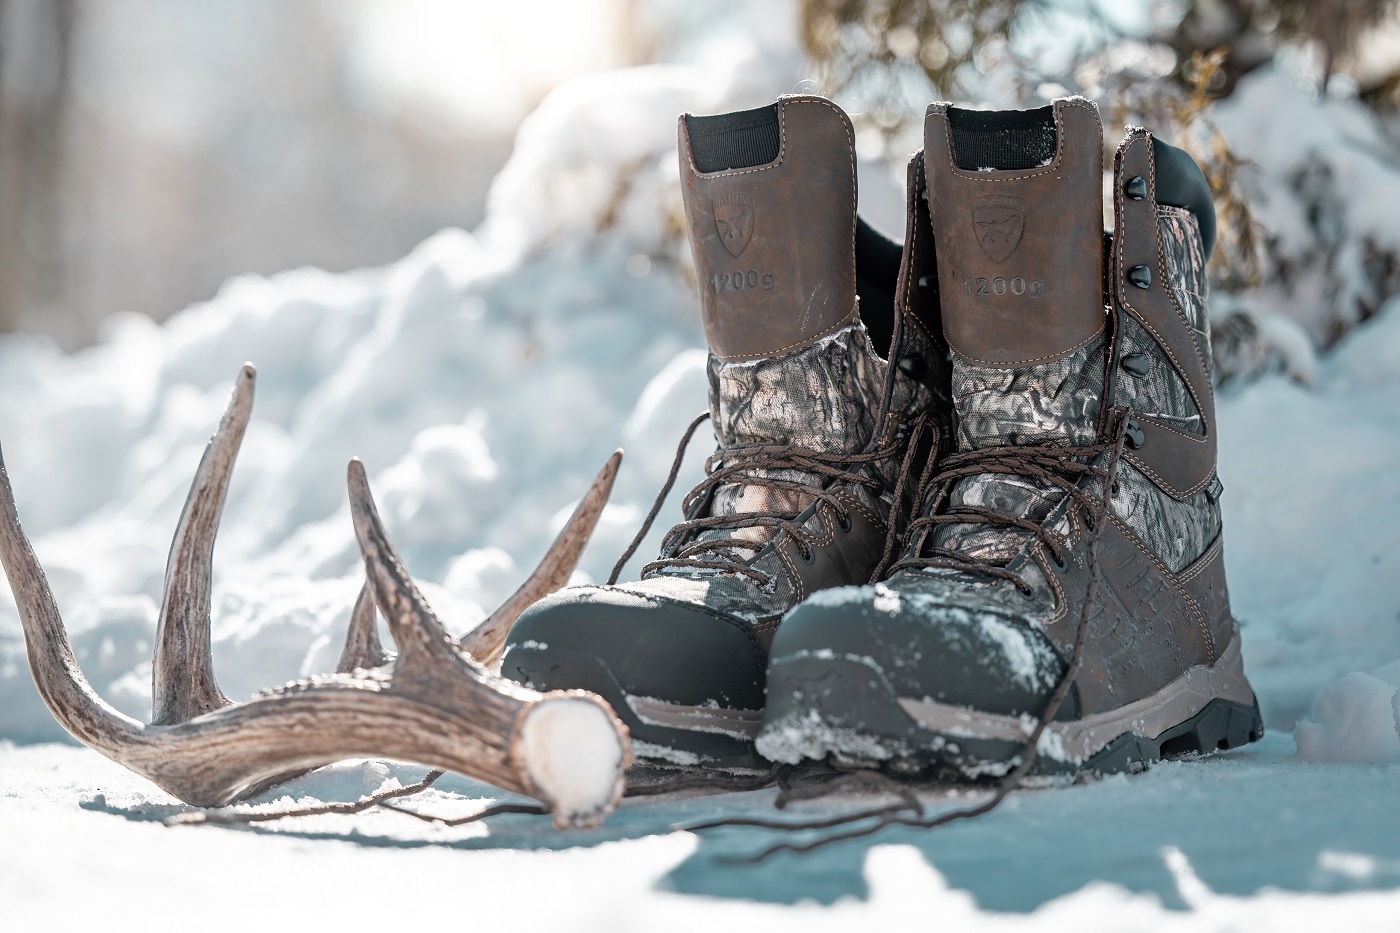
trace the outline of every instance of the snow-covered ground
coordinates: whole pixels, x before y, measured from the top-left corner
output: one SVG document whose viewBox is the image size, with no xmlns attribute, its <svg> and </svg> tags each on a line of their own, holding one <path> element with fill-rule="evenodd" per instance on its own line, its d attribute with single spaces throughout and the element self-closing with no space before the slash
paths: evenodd
<svg viewBox="0 0 1400 933">
<path fill-rule="evenodd" d="M 392 812 L 311 818 L 248 829 L 163 826 L 159 819 L 186 809 L 93 753 L 62 746 L 11 747 L 0 751 L 0 903 L 8 930 L 87 930 L 95 927 L 232 930 L 395 926 L 622 931 L 745 929 L 994 930 L 1393 930 L 1400 913 L 1400 843 L 1395 832 L 1393 794 L 1400 766 L 1298 765 L 1286 735 L 1224 759 L 1165 765 L 1145 775 L 1021 795 L 988 817 L 936 831 L 898 830 L 802 856 L 778 855 L 758 865 L 728 863 L 776 840 L 763 830 L 675 831 L 717 812 L 772 815 L 773 791 L 627 802 L 601 829 L 560 836 L 543 817 L 503 816 L 484 827 L 435 828 Z M 320 800 L 351 800 L 389 776 L 414 781 L 422 770 L 363 763 L 306 779 L 290 792 Z M 460 778 L 409 802 L 418 809 L 446 816 L 470 813 L 492 792 Z M 796 805 L 801 814 L 870 805 L 871 798 Z M 949 803 L 930 793 L 931 807 Z"/>
<path fill-rule="evenodd" d="M 542 817 L 504 816 L 484 825 L 444 830 L 384 812 L 267 824 L 255 829 L 162 826 L 158 819 L 186 809 L 133 775 L 66 739 L 33 690 L 14 607 L 0 582 L 0 928 L 85 929 L 117 918 L 163 930 L 179 923 L 245 929 L 255 922 L 503 922 L 557 929 L 711 928 L 730 920 L 817 930 L 874 924 L 982 929 L 1380 929 L 1400 927 L 1400 699 L 1400 303 L 1394 301 L 1317 363 L 1308 387 L 1277 374 L 1229 392 L 1219 405 L 1228 571 L 1247 662 L 1271 731 L 1264 743 L 1220 758 L 1163 765 L 1146 775 L 1021 794 L 987 817 L 932 832 L 893 829 L 805 856 L 779 855 L 755 867 L 726 862 L 775 841 L 766 830 L 676 831 L 718 813 L 772 812 L 773 791 L 631 800 L 600 830 L 559 834 Z M 131 716 L 149 715 L 151 647 L 165 557 L 190 477 L 244 359 L 259 365 L 259 394 L 215 551 L 214 657 L 220 681 L 230 697 L 333 667 L 360 575 L 342 483 L 348 458 L 364 458 L 390 534 L 448 626 L 462 632 L 518 585 L 608 453 L 623 445 L 629 458 L 578 577 L 602 579 L 646 512 L 688 418 L 705 405 L 704 355 L 675 218 L 674 115 L 683 109 L 754 105 L 753 92 L 687 68 L 652 68 L 601 76 L 556 93 L 527 124 L 479 232 L 443 231 L 393 267 L 344 276 L 303 269 L 269 279 L 245 277 L 159 328 L 135 317 L 115 320 L 99 347 L 66 357 L 36 339 L 0 339 L 0 439 L 23 519 L 56 592 L 83 669 L 99 693 Z M 339 766 L 286 788 L 296 799 L 345 800 L 420 770 L 372 763 Z M 491 789 L 454 777 L 410 804 L 449 816 L 477 808 Z M 827 813 L 871 802 L 849 794 L 798 808 Z M 696 479 L 704 445 L 697 442 L 678 486 Z"/>
</svg>

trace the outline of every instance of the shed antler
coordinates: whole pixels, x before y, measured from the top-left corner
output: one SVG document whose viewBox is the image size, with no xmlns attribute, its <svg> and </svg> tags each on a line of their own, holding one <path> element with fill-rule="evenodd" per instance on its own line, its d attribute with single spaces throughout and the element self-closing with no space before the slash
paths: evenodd
<svg viewBox="0 0 1400 933">
<path fill-rule="evenodd" d="M 255 370 L 243 367 L 228 410 L 201 463 L 172 545 L 155 650 L 153 722 L 145 726 L 112 708 L 95 693 L 79 671 L 48 582 L 19 523 L 8 476 L 0 457 L 0 555 L 22 619 L 31 669 L 39 691 L 58 721 L 77 739 L 194 806 L 225 806 L 311 769 L 348 757 L 387 757 L 464 774 L 542 801 L 560 826 L 593 824 L 607 815 L 620 798 L 631 756 L 626 730 L 601 698 L 582 691 L 538 693 L 494 675 L 469 652 L 480 651 L 485 661 L 496 657 L 508 629 L 530 602 L 562 584 L 571 572 L 609 493 L 621 455 L 612 456 L 535 573 L 516 595 L 458 646 L 429 608 L 389 543 L 358 459 L 348 467 L 352 514 L 368 580 L 356 603 L 339 672 L 285 685 L 234 705 L 217 687 L 210 654 L 210 570 L 214 540 L 232 468 L 251 409 Z M 392 660 L 381 648 L 374 628 L 376 603 L 400 651 Z"/>
</svg>

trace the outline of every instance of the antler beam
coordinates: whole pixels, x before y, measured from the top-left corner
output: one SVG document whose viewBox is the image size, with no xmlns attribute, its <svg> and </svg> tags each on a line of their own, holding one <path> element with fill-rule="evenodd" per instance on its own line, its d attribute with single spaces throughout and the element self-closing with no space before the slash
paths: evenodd
<svg viewBox="0 0 1400 933">
<path fill-rule="evenodd" d="M 450 638 L 409 577 L 386 536 L 359 460 L 348 467 L 352 513 L 368 580 L 356 605 L 339 672 L 290 684 L 233 705 L 223 696 L 213 675 L 209 638 L 210 572 L 214 539 L 235 457 L 251 408 L 255 370 L 243 367 L 228 410 L 201 463 L 172 546 L 156 647 L 153 723 L 144 725 L 106 705 L 81 675 L 48 582 L 19 521 L 7 472 L 0 456 L 0 556 L 18 606 L 35 683 L 57 720 L 79 740 L 195 806 L 224 806 L 306 771 L 348 757 L 385 757 L 458 772 L 537 799 L 552 811 L 557 826 L 589 825 L 604 818 L 620 798 L 631 756 L 626 730 L 601 698 L 581 691 L 537 693 L 495 675 Z M 493 655 L 530 593 L 544 594 L 567 579 L 601 509 L 619 462 L 614 455 L 535 574 L 516 596 L 467 639 Z M 391 660 L 377 642 L 371 598 L 387 621 L 400 653 Z"/>
</svg>

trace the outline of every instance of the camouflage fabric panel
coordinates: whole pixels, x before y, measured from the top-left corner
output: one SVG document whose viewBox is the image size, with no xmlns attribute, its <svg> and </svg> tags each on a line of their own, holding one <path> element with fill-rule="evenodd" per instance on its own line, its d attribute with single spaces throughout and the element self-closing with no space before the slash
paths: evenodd
<svg viewBox="0 0 1400 933">
<path fill-rule="evenodd" d="M 1120 369 L 1115 400 L 1120 407 L 1150 417 L 1184 432 L 1199 434 L 1204 433 L 1200 411 L 1185 382 L 1176 371 L 1153 337 L 1131 315 L 1123 314 L 1121 321 L 1119 359 L 1134 354 L 1145 355 L 1149 364 L 1148 372 L 1143 377 L 1136 377 Z"/>
<path fill-rule="evenodd" d="M 1101 335 L 1067 357 L 1044 364 L 1009 370 L 973 365 L 961 359 L 954 359 L 953 388 L 958 419 L 958 448 L 962 450 L 1059 441 L 1082 446 L 1096 441 L 1104 374 L 1105 336 Z M 950 497 L 951 505 L 980 506 L 1039 522 L 1045 518 L 1064 495 L 1058 488 L 1024 478 L 990 474 L 962 479 Z M 933 536 L 933 544 L 1002 563 L 1010 559 L 1026 545 L 1029 534 L 1004 528 L 988 529 L 971 524 L 941 526 Z"/>
<path fill-rule="evenodd" d="M 1063 491 L 1057 487 L 1025 477 L 996 474 L 985 474 L 963 479 L 951 493 L 950 502 L 953 507 L 970 506 L 986 508 L 1039 523 L 1045 519 L 1064 496 Z M 1029 533 L 1000 525 L 950 524 L 937 527 L 932 537 L 934 546 L 961 551 L 969 556 L 1002 564 L 1009 562 L 1033 539 Z"/>
<path fill-rule="evenodd" d="M 722 361 L 711 357 L 709 369 L 711 410 L 721 451 L 728 446 L 756 444 L 790 445 L 826 453 L 855 453 L 864 449 L 874 433 L 888 367 L 875 353 L 862 322 L 858 321 L 808 347 L 786 355 L 754 361 Z M 707 515 L 724 516 L 758 512 L 795 514 L 811 503 L 810 495 L 764 486 L 729 484 L 715 491 Z M 755 526 L 734 531 L 707 532 L 695 540 L 737 538 L 762 543 L 774 537 L 772 527 Z M 759 471 L 762 477 L 802 484 L 825 485 L 823 477 L 795 470 Z M 889 504 L 860 487 L 858 497 L 881 515 Z M 728 555 L 735 558 L 751 557 L 753 553 L 736 550 Z"/>
<path fill-rule="evenodd" d="M 720 447 L 753 444 L 791 445 L 824 452 L 856 453 L 872 438 L 886 379 L 886 363 L 875 353 L 863 324 L 859 321 L 806 347 L 785 355 L 751 361 L 721 361 L 711 356 L 709 368 L 711 411 Z"/>
<path fill-rule="evenodd" d="M 1164 493 L 1141 472 L 1125 460 L 1120 463 L 1117 476 L 1117 491 L 1112 500 L 1113 512 L 1128 525 L 1139 539 L 1175 573 L 1183 570 L 1199 557 L 1219 534 L 1221 527 L 1220 508 L 1211 494 L 1214 487 L 1199 491 L 1184 501 L 1178 501 Z"/>
<path fill-rule="evenodd" d="M 916 356 L 925 360 L 930 371 L 924 381 L 917 381 L 901 374 L 895 381 L 889 411 L 884 428 L 884 441 L 892 440 L 893 432 L 904 426 L 924 412 L 938 406 L 947 412 L 949 399 L 939 399 L 927 381 L 936 381 L 932 372 L 947 355 L 946 349 L 939 346 L 911 314 L 903 320 L 899 336 L 899 346 L 892 351 L 892 358 L 896 360 L 909 356 Z"/>
<path fill-rule="evenodd" d="M 958 448 L 962 450 L 1063 440 L 1078 446 L 1095 442 L 1104 380 L 1105 335 L 1100 335 L 1068 356 L 1051 362 L 1017 369 L 1001 369 L 976 365 L 955 358 L 953 370 L 953 391 L 958 422 Z"/>
<path fill-rule="evenodd" d="M 1207 270 L 1207 259 L 1196 219 L 1186 208 L 1159 205 L 1157 209 L 1159 230 L 1164 250 L 1168 285 L 1209 358 L 1209 344 L 1207 310 L 1208 281 Z"/>
</svg>

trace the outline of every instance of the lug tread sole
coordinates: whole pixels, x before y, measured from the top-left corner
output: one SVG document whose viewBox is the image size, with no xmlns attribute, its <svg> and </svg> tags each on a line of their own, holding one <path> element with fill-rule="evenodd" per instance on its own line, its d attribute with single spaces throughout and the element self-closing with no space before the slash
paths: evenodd
<svg viewBox="0 0 1400 933">
<path fill-rule="evenodd" d="M 939 780 L 983 781 L 1000 777 L 1011 769 L 1024 744 L 1019 740 L 971 737 L 932 730 L 915 721 L 900 705 L 892 687 L 878 671 L 853 661 L 801 659 L 780 661 L 778 677 L 771 676 L 765 731 L 759 737 L 760 749 L 772 731 L 788 733 L 789 748 L 798 747 L 809 757 L 824 751 L 826 760 L 844 767 L 865 767 L 900 777 Z M 1185 758 L 1241 747 L 1262 737 L 1264 729 L 1257 702 L 1248 705 L 1216 697 L 1189 718 L 1152 737 L 1126 732 L 1106 743 L 1080 764 L 1039 753 L 1031 775 L 1047 777 L 1141 772 L 1159 760 Z"/>
</svg>

